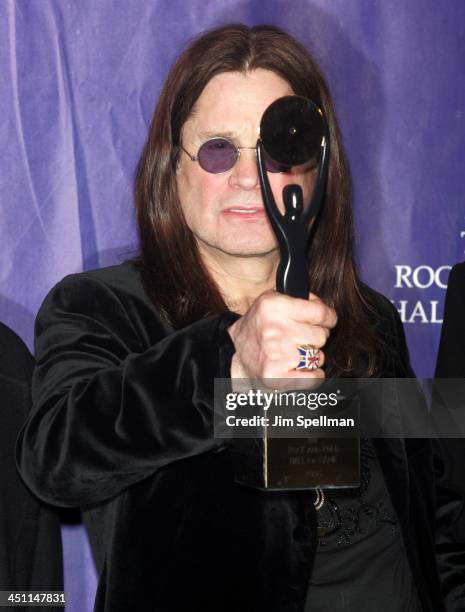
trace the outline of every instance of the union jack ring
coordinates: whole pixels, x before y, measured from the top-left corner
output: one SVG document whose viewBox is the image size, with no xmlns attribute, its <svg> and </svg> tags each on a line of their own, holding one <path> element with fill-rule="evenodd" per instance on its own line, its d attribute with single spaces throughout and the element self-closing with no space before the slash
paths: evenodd
<svg viewBox="0 0 465 612">
<path fill-rule="evenodd" d="M 310 344 L 304 344 L 297 347 L 300 355 L 300 359 L 299 363 L 295 369 L 298 370 L 315 370 L 319 367 L 320 359 L 320 351 Z"/>
</svg>

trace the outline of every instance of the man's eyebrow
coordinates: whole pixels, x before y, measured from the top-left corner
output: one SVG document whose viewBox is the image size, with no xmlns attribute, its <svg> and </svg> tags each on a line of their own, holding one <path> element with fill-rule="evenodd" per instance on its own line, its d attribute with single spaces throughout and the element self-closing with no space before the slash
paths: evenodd
<svg viewBox="0 0 465 612">
<path fill-rule="evenodd" d="M 203 131 L 198 134 L 198 136 L 202 141 L 210 139 L 216 137 L 221 137 L 226 138 L 233 141 L 236 136 L 233 132 L 227 131 L 223 131 L 219 130 L 217 131 Z"/>
</svg>

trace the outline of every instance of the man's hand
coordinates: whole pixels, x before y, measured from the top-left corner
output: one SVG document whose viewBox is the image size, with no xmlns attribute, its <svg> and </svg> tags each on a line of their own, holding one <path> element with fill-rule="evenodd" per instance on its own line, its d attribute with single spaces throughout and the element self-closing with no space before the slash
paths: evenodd
<svg viewBox="0 0 465 612">
<path fill-rule="evenodd" d="M 324 354 L 322 350 L 332 330 L 338 322 L 336 312 L 311 293 L 308 300 L 286 296 L 274 291 L 267 291 L 259 296 L 245 314 L 228 329 L 236 349 L 232 362 L 231 378 L 260 379 L 266 387 L 268 379 L 301 379 L 308 382 L 309 378 L 320 379 L 326 377 L 322 368 L 324 361 Z M 319 368 L 314 370 L 295 370 L 299 360 L 298 345 L 309 344 L 320 350 L 319 355 Z M 275 380 L 270 386 L 278 386 Z"/>
</svg>

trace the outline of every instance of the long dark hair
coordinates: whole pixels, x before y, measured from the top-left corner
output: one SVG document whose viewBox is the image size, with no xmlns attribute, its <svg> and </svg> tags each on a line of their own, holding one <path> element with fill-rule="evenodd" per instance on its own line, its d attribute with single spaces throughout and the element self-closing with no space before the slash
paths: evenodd
<svg viewBox="0 0 465 612">
<path fill-rule="evenodd" d="M 353 221 L 351 199 L 350 177 L 331 96 L 320 70 L 305 48 L 288 34 L 273 26 L 248 27 L 238 24 L 218 28 L 199 37 L 180 56 L 170 71 L 159 98 L 146 144 L 139 163 L 136 181 L 136 203 L 141 245 L 141 263 L 144 286 L 159 313 L 177 329 L 201 318 L 226 311 L 227 307 L 218 287 L 202 263 L 193 235 L 184 220 L 177 192 L 176 179 L 176 165 L 179 152 L 181 130 L 207 83 L 217 74 L 234 71 L 244 72 L 259 68 L 273 71 L 289 83 L 295 94 L 308 97 L 323 109 L 329 125 L 331 154 L 326 195 L 309 254 L 312 290 L 337 310 L 339 323 L 325 349 L 328 373 L 339 375 L 350 372 L 354 366 L 353 356 L 366 356 L 367 374 L 374 374 L 378 368 L 380 345 L 372 326 L 368 322 L 369 308 L 362 296 L 353 256 Z"/>
</svg>

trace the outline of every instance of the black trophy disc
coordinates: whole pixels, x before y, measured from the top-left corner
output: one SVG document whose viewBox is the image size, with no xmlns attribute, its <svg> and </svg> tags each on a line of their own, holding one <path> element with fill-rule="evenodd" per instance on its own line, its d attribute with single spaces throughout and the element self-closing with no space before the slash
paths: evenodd
<svg viewBox="0 0 465 612">
<path fill-rule="evenodd" d="M 325 133 L 324 117 L 321 109 L 310 100 L 301 96 L 286 96 L 276 100 L 266 110 L 262 117 L 260 125 L 260 137 L 267 155 L 278 163 L 289 167 L 303 164 L 320 155 L 322 143 Z"/>
</svg>

